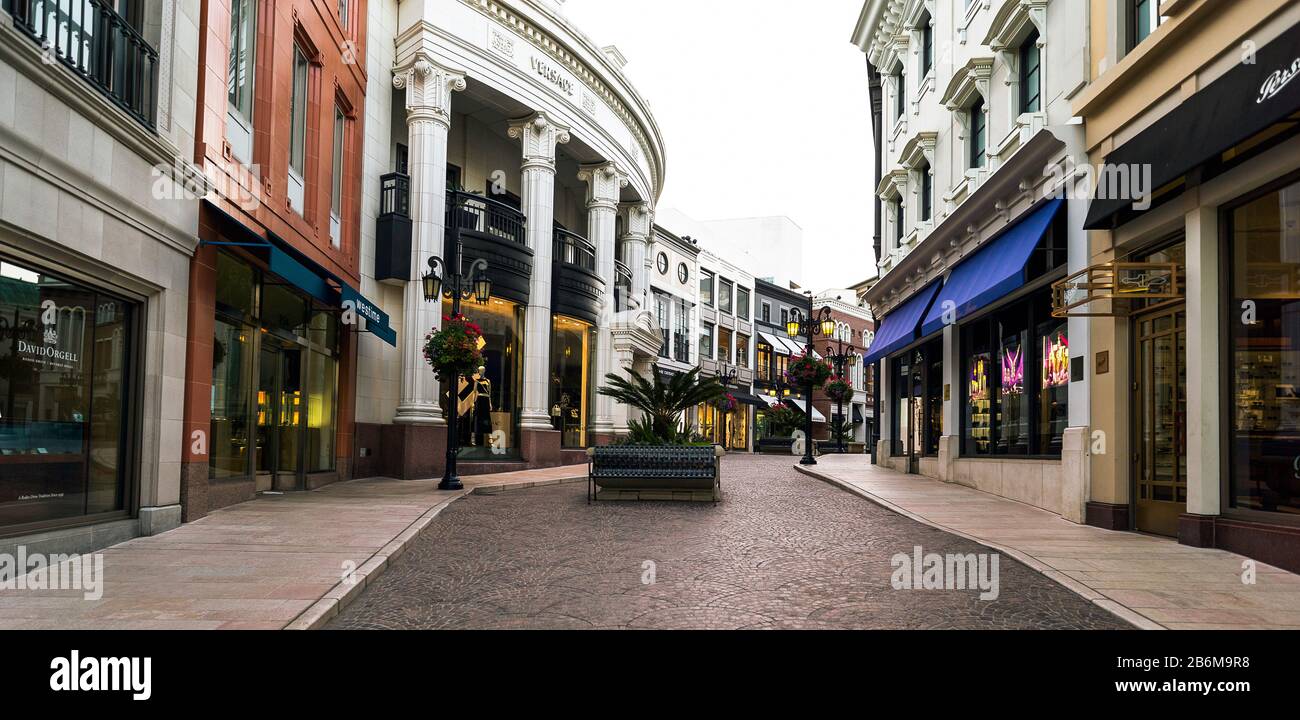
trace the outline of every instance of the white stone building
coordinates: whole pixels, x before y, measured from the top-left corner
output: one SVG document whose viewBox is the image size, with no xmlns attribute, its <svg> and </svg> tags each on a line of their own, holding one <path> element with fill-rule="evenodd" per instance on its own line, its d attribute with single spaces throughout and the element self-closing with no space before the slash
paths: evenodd
<svg viewBox="0 0 1300 720">
<path fill-rule="evenodd" d="M 881 400 L 879 462 L 1024 501 L 1082 522 L 1087 493 L 1085 430 L 1088 424 L 1087 379 L 1081 368 L 1088 351 L 1085 319 L 1055 319 L 1051 312 L 1050 284 L 1087 264 L 1086 235 L 1082 227 L 1088 199 L 1057 199 L 1060 179 L 1087 160 L 1080 124 L 1073 117 L 1070 101 L 1089 84 L 1089 66 L 1079 37 L 1089 15 L 1087 0 L 867 0 L 852 38 L 881 78 L 878 207 L 883 221 L 879 280 L 861 294 L 881 322 L 867 360 L 878 364 Z"/>
<path fill-rule="evenodd" d="M 24 544 L 31 553 L 87 551 L 180 524 L 181 445 L 207 440 L 185 436 L 180 402 L 186 381 L 187 312 L 190 258 L 197 245 L 199 199 L 207 186 L 193 168 L 198 70 L 198 3 L 174 0 L 63 4 L 57 17 L 52 3 L 6 0 L 0 4 L 0 553 Z"/>
<path fill-rule="evenodd" d="M 664 147 L 651 111 L 621 71 L 626 61 L 614 46 L 600 48 L 564 17 L 558 3 L 533 0 L 376 0 L 369 5 L 369 83 L 362 258 L 364 294 L 379 298 L 389 316 L 403 319 L 396 351 L 369 341 L 360 350 L 357 407 L 358 476 L 428 477 L 440 473 L 448 386 L 439 387 L 422 356 L 420 340 L 450 309 L 424 301 L 420 280 L 432 255 L 447 260 L 461 238 L 466 269 L 485 259 L 493 293 L 487 305 L 467 301 L 463 313 L 484 328 L 486 365 L 471 407 L 461 408 L 463 472 L 485 472 L 507 465 L 540 466 L 578 458 L 581 447 L 610 439 L 627 424 L 625 415 L 594 389 L 604 374 L 649 363 L 660 347 L 649 298 L 651 217 L 664 180 Z"/>
</svg>

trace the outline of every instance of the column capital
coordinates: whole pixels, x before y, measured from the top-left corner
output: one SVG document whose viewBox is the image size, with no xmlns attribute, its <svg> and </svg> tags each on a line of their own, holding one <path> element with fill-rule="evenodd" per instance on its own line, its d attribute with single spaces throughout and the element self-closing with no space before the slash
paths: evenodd
<svg viewBox="0 0 1300 720">
<path fill-rule="evenodd" d="M 622 203 L 618 206 L 620 215 L 624 218 L 624 238 L 636 238 L 642 240 L 649 240 L 653 223 L 653 206 L 648 202 L 638 202 Z"/>
<path fill-rule="evenodd" d="M 521 141 L 523 157 L 523 169 L 534 167 L 541 167 L 553 170 L 555 165 L 557 145 L 569 143 L 570 137 L 570 129 L 557 123 L 542 111 L 532 115 L 510 121 L 508 132 L 510 137 Z"/>
<path fill-rule="evenodd" d="M 621 189 L 629 185 L 629 178 L 613 161 L 581 165 L 576 178 L 588 185 L 587 203 L 588 209 L 601 208 L 612 210 L 617 210 Z"/>
<path fill-rule="evenodd" d="M 464 73 L 444 67 L 425 54 L 421 53 L 408 63 L 393 70 L 393 88 L 406 90 L 406 105 L 408 120 L 431 119 L 449 126 L 451 118 L 451 100 L 453 92 L 463 91 L 467 87 Z"/>
</svg>

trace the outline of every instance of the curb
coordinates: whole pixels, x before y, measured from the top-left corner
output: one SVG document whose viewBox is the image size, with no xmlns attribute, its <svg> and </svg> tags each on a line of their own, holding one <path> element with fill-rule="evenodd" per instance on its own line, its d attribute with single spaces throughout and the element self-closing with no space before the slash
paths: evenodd
<svg viewBox="0 0 1300 720">
<path fill-rule="evenodd" d="M 1000 545 L 955 529 L 933 522 L 906 509 L 836 477 L 798 465 L 793 465 L 796 471 L 841 489 L 897 514 L 922 524 L 982 545 L 1014 559 L 1049 579 L 1141 630 L 1163 630 L 1167 628 L 1104 595 L 1021 551 Z"/>
<path fill-rule="evenodd" d="M 391 562 L 401 556 L 412 542 L 422 535 L 436 517 L 452 503 L 471 494 L 482 495 L 494 495 L 502 492 L 586 481 L 586 476 L 572 478 L 552 479 L 526 483 L 487 485 L 463 490 L 431 507 L 405 529 L 370 557 L 354 572 L 352 581 L 341 580 L 334 587 L 285 626 L 282 630 L 317 630 L 322 628 L 360 595 L 365 588 L 382 576 Z"/>
</svg>

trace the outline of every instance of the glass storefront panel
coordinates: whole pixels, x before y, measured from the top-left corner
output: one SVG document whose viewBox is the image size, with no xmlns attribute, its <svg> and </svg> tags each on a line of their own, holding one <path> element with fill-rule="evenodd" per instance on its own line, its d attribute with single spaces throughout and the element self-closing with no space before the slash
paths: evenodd
<svg viewBox="0 0 1300 720">
<path fill-rule="evenodd" d="M 1232 393 L 1230 499 L 1233 507 L 1300 515 L 1300 419 L 1300 182 L 1261 197 L 1231 211 L 1228 221 L 1233 265 L 1231 304 L 1228 317 L 1231 336 L 1231 389 Z"/>
<path fill-rule="evenodd" d="M 1025 385 L 1025 354 L 1028 348 L 1027 332 L 1019 328 L 1024 323 L 1007 316 L 1008 324 L 1000 324 L 1000 336 L 999 351 L 1001 380 L 994 397 L 997 426 L 997 440 L 994 451 L 1000 454 L 1029 454 L 1029 440 L 1030 398 Z"/>
<path fill-rule="evenodd" d="M 1037 429 L 1040 452 L 1048 454 L 1060 454 L 1062 447 L 1063 434 L 1068 424 L 1068 388 L 1070 380 L 1070 365 L 1068 335 L 1068 324 L 1062 320 L 1056 320 L 1039 324 L 1037 331 L 1040 369 Z"/>
<path fill-rule="evenodd" d="M 211 417 L 209 462 L 210 477 L 218 478 L 246 476 L 249 472 L 248 455 L 250 450 L 249 433 L 250 394 L 253 388 L 254 354 L 253 333 L 244 326 L 218 318 L 215 323 L 210 413 Z"/>
<path fill-rule="evenodd" d="M 514 302 L 492 297 L 488 303 L 462 302 L 461 313 L 481 328 L 483 335 L 481 347 L 484 363 L 482 370 L 469 377 L 457 378 L 454 404 L 450 381 L 440 383 L 440 396 L 444 413 L 450 413 L 453 406 L 459 417 L 460 458 L 474 460 L 512 459 L 519 456 L 518 422 L 522 391 L 522 344 L 525 310 Z M 443 315 L 451 315 L 451 300 L 443 300 Z"/>
<path fill-rule="evenodd" d="M 594 407 L 592 367 L 592 355 L 595 345 L 596 328 L 589 323 L 563 316 L 554 316 L 551 343 L 551 387 L 550 398 L 552 423 L 556 430 L 560 430 L 562 448 L 586 448 L 589 444 L 589 433 Z"/>
<path fill-rule="evenodd" d="M 134 310 L 132 305 L 95 290 L 18 263 L 0 260 L 0 526 L 45 522 L 126 509 L 126 467 L 130 397 L 129 382 Z"/>
<path fill-rule="evenodd" d="M 335 421 L 336 413 L 337 362 L 333 358 L 321 353 L 308 351 L 304 353 L 307 362 L 306 377 L 306 400 L 307 464 L 306 468 L 308 472 L 333 470 L 335 466 L 335 456 L 334 449 L 336 433 Z"/>
</svg>

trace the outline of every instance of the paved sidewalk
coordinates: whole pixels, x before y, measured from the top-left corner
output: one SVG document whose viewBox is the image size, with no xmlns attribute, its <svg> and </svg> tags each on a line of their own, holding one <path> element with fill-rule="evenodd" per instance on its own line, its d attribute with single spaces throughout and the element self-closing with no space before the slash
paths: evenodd
<svg viewBox="0 0 1300 720">
<path fill-rule="evenodd" d="M 359 480 L 331 485 L 314 492 L 270 495 L 213 512 L 205 518 L 160 535 L 135 539 L 104 550 L 103 598 L 88 601 L 81 590 L 0 590 L 0 629 L 277 629 L 318 625 L 358 594 L 451 502 L 470 492 L 497 492 L 512 487 L 530 487 L 586 477 L 586 465 L 579 465 L 464 478 L 465 491 L 437 491 L 437 481 Z M 354 584 L 341 583 L 346 564 L 355 569 Z"/>
<path fill-rule="evenodd" d="M 817 476 L 919 521 L 977 541 L 1009 555 L 1141 627 L 1179 629 L 1237 629 L 1300 628 L 1300 576 L 1259 562 L 1255 585 L 1245 585 L 1242 580 L 1243 556 L 1220 550 L 1189 547 L 1170 539 L 1129 532 L 1117 532 L 1073 523 L 1047 511 L 959 485 L 901 473 L 871 465 L 865 456 L 822 456 L 811 470 Z"/>
</svg>

